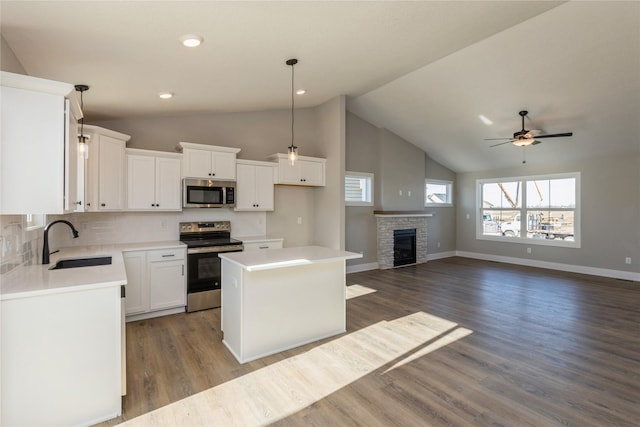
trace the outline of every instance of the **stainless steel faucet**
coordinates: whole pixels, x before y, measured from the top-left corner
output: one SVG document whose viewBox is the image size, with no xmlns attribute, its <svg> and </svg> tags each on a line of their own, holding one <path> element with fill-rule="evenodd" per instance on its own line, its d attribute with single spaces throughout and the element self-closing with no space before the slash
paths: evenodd
<svg viewBox="0 0 640 427">
<path fill-rule="evenodd" d="M 78 231 L 75 228 L 69 221 L 63 220 L 57 220 L 51 222 L 45 226 L 44 231 L 44 241 L 42 259 L 42 264 L 49 264 L 50 260 L 49 256 L 48 231 L 51 226 L 57 223 L 63 223 L 67 225 L 71 230 L 73 238 L 77 238 L 79 235 Z"/>
</svg>

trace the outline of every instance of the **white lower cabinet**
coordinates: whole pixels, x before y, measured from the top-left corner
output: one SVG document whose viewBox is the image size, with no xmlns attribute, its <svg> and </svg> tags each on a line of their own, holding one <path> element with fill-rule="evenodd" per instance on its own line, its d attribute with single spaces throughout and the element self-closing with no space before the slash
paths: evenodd
<svg viewBox="0 0 640 427">
<path fill-rule="evenodd" d="M 123 254 L 127 278 L 125 305 L 127 321 L 136 320 L 174 313 L 183 312 L 186 305 L 186 248 L 169 248 L 143 251 L 130 251 Z"/>
</svg>

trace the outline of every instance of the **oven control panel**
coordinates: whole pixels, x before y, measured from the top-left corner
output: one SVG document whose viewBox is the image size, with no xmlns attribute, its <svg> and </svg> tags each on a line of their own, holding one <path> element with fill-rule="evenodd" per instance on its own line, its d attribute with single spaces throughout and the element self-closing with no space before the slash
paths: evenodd
<svg viewBox="0 0 640 427">
<path fill-rule="evenodd" d="M 213 222 L 184 222 L 180 223 L 180 233 L 201 233 L 221 231 L 226 232 L 230 232 L 231 228 L 231 224 L 230 221 L 215 221 Z"/>
</svg>

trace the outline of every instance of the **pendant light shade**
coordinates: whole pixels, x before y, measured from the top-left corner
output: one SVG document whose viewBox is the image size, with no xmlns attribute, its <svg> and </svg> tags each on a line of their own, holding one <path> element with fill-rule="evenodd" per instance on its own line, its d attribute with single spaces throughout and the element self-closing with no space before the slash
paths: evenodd
<svg viewBox="0 0 640 427">
<path fill-rule="evenodd" d="M 75 85 L 75 90 L 80 92 L 80 99 L 81 109 L 83 116 L 80 120 L 80 135 L 78 135 L 78 147 L 80 155 L 86 159 L 88 159 L 89 153 L 89 149 L 87 141 L 88 138 L 83 134 L 84 115 L 83 98 L 83 92 L 88 90 L 90 86 L 78 84 L 80 85 Z"/>
<path fill-rule="evenodd" d="M 298 60 L 294 58 L 286 60 L 286 65 L 291 66 L 291 144 L 288 148 L 287 156 L 291 165 L 293 165 L 298 158 L 298 153 L 297 149 L 298 147 L 294 145 L 294 98 L 295 94 L 294 89 L 294 65 L 298 63 Z"/>
</svg>

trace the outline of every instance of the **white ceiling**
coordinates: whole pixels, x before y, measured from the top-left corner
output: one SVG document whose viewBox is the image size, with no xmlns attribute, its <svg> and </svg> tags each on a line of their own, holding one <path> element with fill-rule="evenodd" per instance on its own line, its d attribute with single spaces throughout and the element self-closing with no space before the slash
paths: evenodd
<svg viewBox="0 0 640 427">
<path fill-rule="evenodd" d="M 509 145 L 492 148 L 483 138 L 509 136 L 520 129 L 518 110 L 529 109 L 533 128 L 552 133 L 574 131 L 572 138 L 550 139 L 526 150 L 528 162 L 640 152 L 640 3 L 587 2 L 469 1 L 244 2 L 114 1 L 61 2 L 1 1 L 1 33 L 29 75 L 92 86 L 84 97 L 87 120 L 94 121 L 127 117 L 281 109 L 290 106 L 290 69 L 283 61 L 296 56 L 296 84 L 309 92 L 296 100 L 296 107 L 316 106 L 338 95 L 348 95 L 348 109 L 376 125 L 388 129 L 425 150 L 431 157 L 458 172 L 508 167 L 520 162 L 521 150 Z M 177 39 L 188 32 L 203 35 L 205 43 L 196 49 L 182 48 Z M 177 94 L 171 101 L 160 101 L 156 93 L 167 90 Z M 477 115 L 483 114 L 495 123 L 492 127 L 482 124 Z"/>
</svg>

